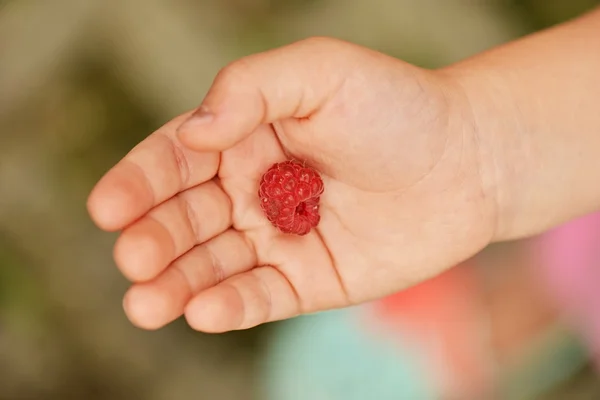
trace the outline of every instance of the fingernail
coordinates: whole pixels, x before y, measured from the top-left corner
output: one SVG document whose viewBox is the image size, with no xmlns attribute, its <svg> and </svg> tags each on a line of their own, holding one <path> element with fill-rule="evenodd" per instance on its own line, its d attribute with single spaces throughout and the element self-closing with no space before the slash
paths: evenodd
<svg viewBox="0 0 600 400">
<path fill-rule="evenodd" d="M 200 106 L 187 120 L 182 123 L 178 129 L 178 132 L 192 130 L 199 127 L 209 124 L 214 118 L 214 114 L 208 110 L 205 106 Z"/>
</svg>

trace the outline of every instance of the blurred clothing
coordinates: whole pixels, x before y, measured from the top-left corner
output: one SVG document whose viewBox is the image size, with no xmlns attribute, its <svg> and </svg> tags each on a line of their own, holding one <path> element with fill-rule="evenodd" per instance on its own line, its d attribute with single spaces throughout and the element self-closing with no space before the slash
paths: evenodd
<svg viewBox="0 0 600 400">
<path fill-rule="evenodd" d="M 591 353 L 598 355 L 600 347 L 600 221 L 600 213 L 568 223 L 524 245 L 526 250 L 518 265 L 508 265 L 512 261 L 502 259 L 498 265 L 488 266 L 469 261 L 425 282 L 394 295 L 359 307 L 304 316 L 281 324 L 272 341 L 263 368 L 263 385 L 266 400 L 354 400 L 365 399 L 392 400 L 403 399 L 420 400 L 501 398 L 534 398 L 569 378 L 583 366 Z M 484 279 L 496 279 L 504 274 L 507 281 L 502 292 L 491 295 Z M 513 335 L 498 342 L 511 342 L 511 346 L 498 346 L 494 337 L 505 333 L 492 332 L 499 325 L 490 323 L 494 318 L 509 326 L 502 330 Z M 544 307 L 552 311 L 531 328 L 522 328 L 521 320 L 544 311 Z M 532 292 L 545 292 L 542 305 L 534 304 Z M 498 307 L 490 307 L 489 296 L 495 296 Z M 495 267 L 491 278 L 485 271 Z M 518 308 L 508 304 L 516 298 Z M 521 270 L 526 269 L 527 273 L 514 273 Z"/>
</svg>

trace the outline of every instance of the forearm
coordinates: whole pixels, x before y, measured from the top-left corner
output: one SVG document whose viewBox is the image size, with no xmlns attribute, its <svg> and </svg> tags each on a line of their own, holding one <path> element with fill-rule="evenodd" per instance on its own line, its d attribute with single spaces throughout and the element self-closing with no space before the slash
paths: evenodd
<svg viewBox="0 0 600 400">
<path fill-rule="evenodd" d="M 600 209 L 600 8 L 578 19 L 487 52 L 447 68 L 446 72 L 457 75 L 469 100 L 480 140 L 482 161 L 487 189 L 497 199 L 498 219 L 496 240 L 507 240 L 535 234 L 575 217 Z"/>
</svg>

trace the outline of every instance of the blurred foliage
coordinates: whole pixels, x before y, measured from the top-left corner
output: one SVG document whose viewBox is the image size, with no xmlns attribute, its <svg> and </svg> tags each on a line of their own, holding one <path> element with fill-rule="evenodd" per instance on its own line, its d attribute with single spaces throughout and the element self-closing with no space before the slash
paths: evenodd
<svg viewBox="0 0 600 400">
<path fill-rule="evenodd" d="M 509 4 L 517 9 L 522 15 L 524 21 L 532 31 L 543 29 L 564 21 L 571 19 L 599 4 L 597 0 L 580 0 L 576 1 L 556 0 L 510 0 Z"/>
<path fill-rule="evenodd" d="M 193 107 L 219 65 L 240 56 L 284 44 L 308 35 L 329 32 L 424 66 L 440 65 L 526 33 L 566 20 L 599 3 L 592 0 L 491 0 L 471 12 L 480 17 L 470 28 L 495 20 L 497 28 L 488 27 L 489 41 L 463 42 L 464 37 L 477 36 L 464 31 L 465 20 L 446 18 L 440 7 L 465 7 L 466 0 L 432 1 L 428 4 L 408 1 L 262 0 L 185 1 L 132 3 L 129 12 L 125 3 L 110 2 L 87 15 L 82 4 L 63 0 L 52 3 L 57 14 L 37 19 L 27 17 L 45 2 L 11 1 L 0 1 L 0 28 L 8 29 L 0 40 L 0 399 L 165 399 L 212 398 L 245 400 L 253 398 L 255 357 L 269 338 L 269 327 L 216 336 L 193 333 L 180 321 L 158 332 L 143 332 L 131 327 L 122 314 L 120 298 L 126 286 L 110 259 L 113 236 L 101 234 L 89 222 L 84 207 L 86 194 L 103 172 L 183 105 Z M 81 19 L 81 32 L 63 41 L 68 50 L 57 44 L 50 56 L 65 54 L 66 61 L 55 65 L 53 58 L 34 63 L 35 55 L 49 49 L 35 47 L 61 26 L 58 15 L 69 12 Z M 360 16 L 351 13 L 380 5 L 399 19 L 414 11 L 446 23 L 443 27 L 381 22 L 376 11 Z M 163 18 L 146 20 L 138 35 L 133 22 L 118 41 L 110 32 L 153 9 L 174 11 Z M 1 75 L 10 60 L 4 56 L 5 45 L 26 43 L 11 54 L 24 61 Z M 145 42 L 156 51 L 128 64 L 127 51 L 134 51 Z M 597 386 L 597 382 L 584 372 L 570 386 Z M 198 57 L 182 49 L 197 49 Z M 163 46 L 158 35 L 167 36 Z M 182 58 L 170 61 L 173 53 Z"/>
</svg>

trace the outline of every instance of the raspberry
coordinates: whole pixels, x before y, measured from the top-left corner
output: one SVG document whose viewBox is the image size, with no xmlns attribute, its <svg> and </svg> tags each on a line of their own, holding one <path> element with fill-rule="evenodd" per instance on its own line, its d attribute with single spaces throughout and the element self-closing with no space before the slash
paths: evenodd
<svg viewBox="0 0 600 400">
<path fill-rule="evenodd" d="M 284 161 L 271 166 L 262 177 L 258 191 L 261 207 L 269 221 L 282 232 L 300 235 L 305 235 L 320 222 L 319 207 L 320 196 L 324 190 L 323 182 L 317 171 L 297 161 Z"/>
</svg>

